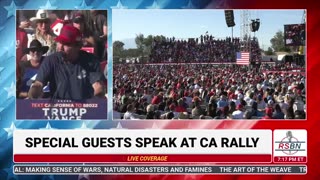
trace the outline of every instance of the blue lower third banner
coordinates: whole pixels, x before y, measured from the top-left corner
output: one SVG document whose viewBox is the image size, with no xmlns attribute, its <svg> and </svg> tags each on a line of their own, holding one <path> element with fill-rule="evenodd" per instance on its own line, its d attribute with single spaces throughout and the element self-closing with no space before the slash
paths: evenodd
<svg viewBox="0 0 320 180">
<path fill-rule="evenodd" d="M 41 100 L 17 99 L 16 110 L 16 119 L 19 120 L 39 119 L 44 120 L 78 120 L 103 119 L 107 119 L 107 99 L 89 99 L 80 101 L 62 100 L 47 100 L 43 99 Z"/>
</svg>

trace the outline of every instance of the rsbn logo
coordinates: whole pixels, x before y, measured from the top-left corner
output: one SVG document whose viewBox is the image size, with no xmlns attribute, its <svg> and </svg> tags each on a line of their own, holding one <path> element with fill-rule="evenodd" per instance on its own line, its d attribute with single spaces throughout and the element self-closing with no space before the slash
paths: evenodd
<svg viewBox="0 0 320 180">
<path fill-rule="evenodd" d="M 286 136 L 280 141 L 275 141 L 275 143 L 279 143 L 278 145 L 278 149 L 275 149 L 275 151 L 281 151 L 286 154 L 289 155 L 293 155 L 297 153 L 299 151 L 305 151 L 305 149 L 302 149 L 302 144 L 307 142 L 303 141 L 299 141 L 296 137 L 294 137 L 291 131 L 287 131 L 286 134 Z"/>
</svg>

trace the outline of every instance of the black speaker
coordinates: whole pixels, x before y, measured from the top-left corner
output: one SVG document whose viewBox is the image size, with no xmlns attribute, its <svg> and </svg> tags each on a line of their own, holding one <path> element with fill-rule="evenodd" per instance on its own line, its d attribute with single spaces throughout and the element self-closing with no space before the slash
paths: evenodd
<svg viewBox="0 0 320 180">
<path fill-rule="evenodd" d="M 287 55 L 285 57 L 285 63 L 293 63 L 293 56 Z"/>
<path fill-rule="evenodd" d="M 234 15 L 233 10 L 225 10 L 225 15 L 226 23 L 228 27 L 232 27 L 235 26 L 234 17 Z"/>
<path fill-rule="evenodd" d="M 250 28 L 252 32 L 255 32 L 259 30 L 260 24 L 260 20 L 258 19 L 256 20 L 250 20 L 252 21 L 250 25 Z"/>
<path fill-rule="evenodd" d="M 260 19 L 256 19 L 256 31 L 258 31 L 260 26 Z"/>
<path fill-rule="evenodd" d="M 250 24 L 250 28 L 251 32 L 255 32 L 255 27 L 254 22 L 253 20 Z"/>
</svg>

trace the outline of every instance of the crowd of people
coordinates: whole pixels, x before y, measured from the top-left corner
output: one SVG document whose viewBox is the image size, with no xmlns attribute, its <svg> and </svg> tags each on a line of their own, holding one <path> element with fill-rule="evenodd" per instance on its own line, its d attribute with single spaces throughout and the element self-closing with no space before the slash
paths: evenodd
<svg viewBox="0 0 320 180">
<path fill-rule="evenodd" d="M 79 29 L 82 35 L 83 43 L 82 47 L 94 47 L 94 54 L 98 57 L 100 61 L 106 60 L 106 53 L 105 49 L 107 40 L 107 11 L 89 10 L 67 10 L 40 10 L 36 11 L 32 10 L 17 10 L 17 32 L 19 32 L 16 39 L 17 41 L 17 53 L 21 53 L 17 57 L 17 61 L 20 61 L 23 55 L 23 49 L 27 48 L 31 41 L 35 39 L 41 42 L 42 46 L 48 46 L 49 48 L 48 52 L 44 55 L 49 55 L 56 52 L 56 43 L 54 39 L 57 35 L 54 28 L 52 27 L 57 20 L 61 20 L 63 24 L 69 24 Z"/>
<path fill-rule="evenodd" d="M 228 37 L 224 39 L 216 39 L 214 36 L 206 34 L 207 35 L 202 35 L 198 38 L 191 38 L 187 40 L 182 40 L 173 38 L 165 38 L 158 40 L 154 39 L 152 44 L 150 56 L 150 63 L 201 63 L 224 62 L 236 62 L 236 52 L 243 51 L 248 51 L 250 48 L 251 59 L 255 61 L 261 59 L 261 50 L 258 43 L 257 39 L 254 38 L 250 40 L 246 41 L 241 40 L 238 38 L 232 38 Z"/>
<path fill-rule="evenodd" d="M 69 11 L 59 10 L 55 11 L 43 10 L 34 11 L 30 10 L 19 10 L 17 13 L 16 39 L 17 43 L 16 49 L 17 79 L 17 97 L 22 99 L 27 98 L 44 98 L 48 97 L 60 99 L 72 99 L 76 100 L 90 98 L 94 96 L 106 97 L 105 89 L 106 79 L 103 73 L 106 65 L 107 29 L 107 12 L 94 10 L 86 11 Z M 91 51 L 87 51 L 82 48 L 91 48 Z"/>
<path fill-rule="evenodd" d="M 131 64 L 126 66 L 120 65 L 115 65 L 113 69 L 113 118 L 133 120 L 142 119 L 305 119 L 306 111 L 305 95 L 306 91 L 305 84 L 306 81 L 304 72 L 300 72 L 292 73 L 290 64 L 265 64 L 258 67 L 254 67 L 234 65 L 192 64 L 170 65 L 145 65 Z"/>
</svg>

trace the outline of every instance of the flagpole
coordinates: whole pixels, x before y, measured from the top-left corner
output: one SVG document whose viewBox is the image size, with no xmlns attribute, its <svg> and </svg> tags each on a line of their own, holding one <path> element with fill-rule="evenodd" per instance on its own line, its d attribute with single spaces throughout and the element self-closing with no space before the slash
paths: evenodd
<svg viewBox="0 0 320 180">
<path fill-rule="evenodd" d="M 233 27 L 231 29 L 232 33 L 231 36 L 232 34 L 231 39 L 232 41 L 233 39 Z"/>
</svg>

